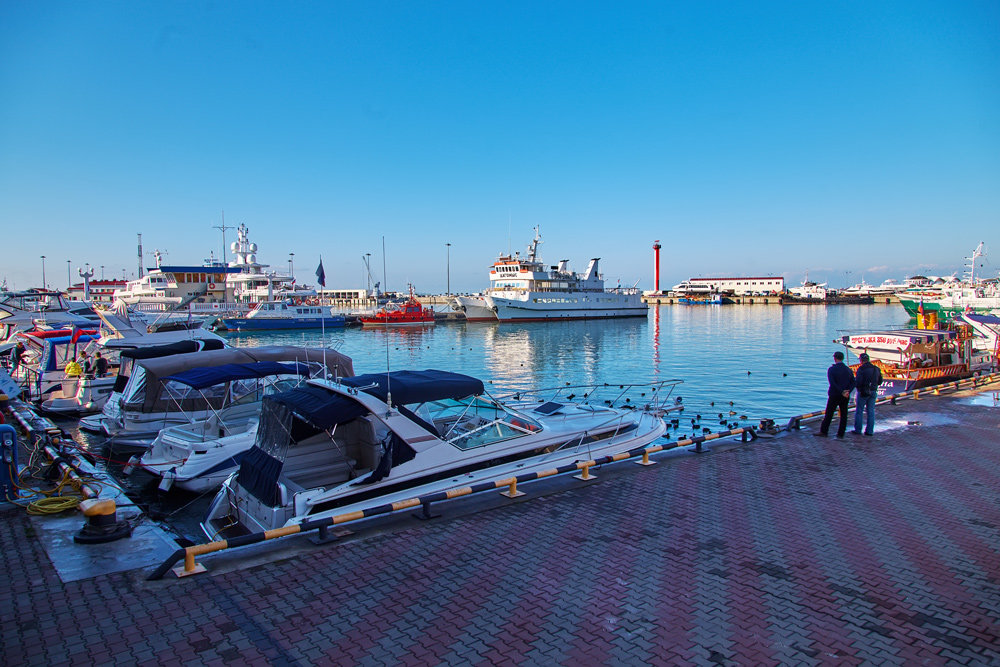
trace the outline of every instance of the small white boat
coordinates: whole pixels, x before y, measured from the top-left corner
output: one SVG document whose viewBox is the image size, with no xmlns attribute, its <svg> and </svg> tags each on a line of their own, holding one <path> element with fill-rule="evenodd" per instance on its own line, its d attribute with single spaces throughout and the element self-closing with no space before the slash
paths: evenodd
<svg viewBox="0 0 1000 667">
<path fill-rule="evenodd" d="M 227 329 L 236 331 L 298 329 L 329 327 L 344 327 L 347 319 L 341 314 L 333 314 L 329 306 L 298 304 L 290 301 L 266 301 L 259 304 L 244 317 L 234 318 L 227 317 L 222 320 Z"/>
<path fill-rule="evenodd" d="M 674 294 L 682 296 L 704 296 L 712 294 L 715 290 L 711 284 L 695 281 L 689 279 L 673 286 L 671 290 Z"/>
<path fill-rule="evenodd" d="M 459 486 L 585 461 L 646 446 L 666 432 L 662 415 L 668 410 L 667 400 L 679 380 L 637 385 L 596 385 L 564 388 L 543 394 L 520 393 L 505 402 L 486 393 L 481 380 L 455 373 L 427 370 L 364 375 L 335 382 L 313 380 L 298 389 L 265 398 L 255 444 L 215 497 L 202 527 L 212 540 L 226 530 L 227 534 L 264 531 L 295 523 L 353 512 Z"/>
</svg>

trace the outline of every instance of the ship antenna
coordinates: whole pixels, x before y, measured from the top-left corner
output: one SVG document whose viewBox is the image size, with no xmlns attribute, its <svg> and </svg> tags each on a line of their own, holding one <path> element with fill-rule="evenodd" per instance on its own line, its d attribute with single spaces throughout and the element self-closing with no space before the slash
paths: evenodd
<svg viewBox="0 0 1000 667">
<path fill-rule="evenodd" d="M 226 230 L 230 229 L 234 229 L 234 227 L 225 225 L 224 216 L 224 210 L 222 210 L 222 225 L 214 225 L 213 228 L 219 229 L 222 234 L 222 253 L 220 256 L 220 260 L 225 264 L 226 253 L 226 249 L 225 234 Z"/>
<path fill-rule="evenodd" d="M 508 256 L 512 255 L 511 231 L 512 217 L 509 209 L 508 216 Z"/>
</svg>

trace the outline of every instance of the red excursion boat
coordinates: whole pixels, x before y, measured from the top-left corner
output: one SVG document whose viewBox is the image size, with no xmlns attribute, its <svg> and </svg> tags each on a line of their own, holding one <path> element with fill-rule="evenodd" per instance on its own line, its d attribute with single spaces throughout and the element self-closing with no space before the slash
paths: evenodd
<svg viewBox="0 0 1000 667">
<path fill-rule="evenodd" d="M 412 285 L 409 285 L 409 297 L 405 301 L 388 304 L 372 315 L 360 316 L 363 326 L 382 326 L 435 325 L 435 319 L 433 310 L 429 308 L 424 308 L 420 302 L 415 298 Z"/>
</svg>

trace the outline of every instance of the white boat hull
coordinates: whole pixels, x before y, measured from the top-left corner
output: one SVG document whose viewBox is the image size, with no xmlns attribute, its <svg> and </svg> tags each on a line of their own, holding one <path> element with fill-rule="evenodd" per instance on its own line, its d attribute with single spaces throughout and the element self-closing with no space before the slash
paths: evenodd
<svg viewBox="0 0 1000 667">
<path fill-rule="evenodd" d="M 521 321 L 530 321 L 622 318 L 629 317 L 647 317 L 648 307 L 643 303 L 639 294 L 621 294 L 610 292 L 576 293 L 556 295 L 542 292 L 528 292 L 515 296 L 507 297 L 496 295 L 489 295 L 483 298 L 487 307 L 494 311 L 497 319 L 502 322 Z"/>
<path fill-rule="evenodd" d="M 466 320 L 471 322 L 484 321 L 497 321 L 497 317 L 495 313 L 482 296 L 461 296 L 455 298 L 458 310 L 465 313 Z"/>
</svg>

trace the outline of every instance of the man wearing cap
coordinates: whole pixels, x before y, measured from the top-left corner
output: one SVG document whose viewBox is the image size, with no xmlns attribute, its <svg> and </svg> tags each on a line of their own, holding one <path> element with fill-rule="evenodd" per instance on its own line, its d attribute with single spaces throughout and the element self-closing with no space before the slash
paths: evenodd
<svg viewBox="0 0 1000 667">
<path fill-rule="evenodd" d="M 844 355 L 840 350 L 833 353 L 834 363 L 828 368 L 828 378 L 829 384 L 827 405 L 824 418 L 816 435 L 826 438 L 831 423 L 834 411 L 839 410 L 839 426 L 837 434 L 837 438 L 843 438 L 846 431 L 848 406 L 850 394 L 855 385 L 855 378 L 853 372 L 843 363 Z"/>
<path fill-rule="evenodd" d="M 878 394 L 878 388 L 882 381 L 882 376 L 879 368 L 872 364 L 867 353 L 863 353 L 858 356 L 861 364 L 857 371 L 855 383 L 856 389 L 856 408 L 853 434 L 862 434 L 862 427 L 863 415 L 867 415 L 867 422 L 863 435 L 873 436 L 875 420 L 875 406 Z"/>
</svg>

